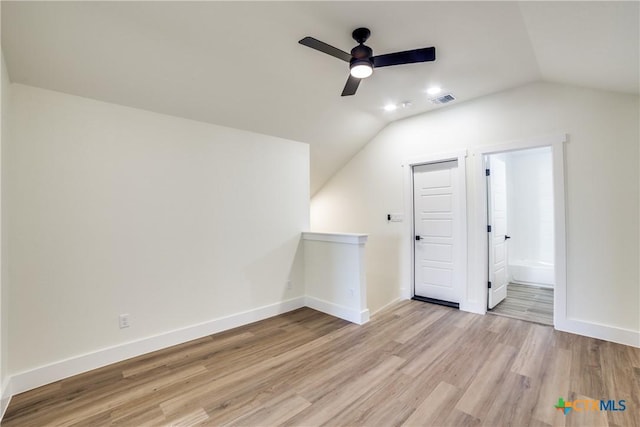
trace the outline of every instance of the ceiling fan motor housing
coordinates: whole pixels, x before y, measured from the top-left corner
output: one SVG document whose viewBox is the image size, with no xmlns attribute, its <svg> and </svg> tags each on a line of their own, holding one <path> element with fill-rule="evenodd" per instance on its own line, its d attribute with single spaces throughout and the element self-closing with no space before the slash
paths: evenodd
<svg viewBox="0 0 640 427">
<path fill-rule="evenodd" d="M 360 59 L 369 58 L 373 56 L 373 52 L 371 48 L 365 45 L 361 44 L 351 49 L 351 54 L 353 58 Z"/>
<path fill-rule="evenodd" d="M 372 59 L 373 53 L 372 49 L 367 46 L 360 44 L 352 49 L 351 52 L 352 57 L 350 61 L 350 66 L 354 66 L 354 64 L 359 64 L 368 63 L 373 68 L 373 63 Z"/>
<path fill-rule="evenodd" d="M 363 44 L 370 36 L 371 33 L 369 29 L 365 28 L 357 28 L 352 32 L 352 36 L 355 41 L 360 44 L 351 50 L 351 56 L 350 65 L 352 68 L 355 64 L 359 64 L 368 63 L 373 69 L 373 62 L 371 59 L 373 56 L 373 52 L 371 48 Z"/>
</svg>

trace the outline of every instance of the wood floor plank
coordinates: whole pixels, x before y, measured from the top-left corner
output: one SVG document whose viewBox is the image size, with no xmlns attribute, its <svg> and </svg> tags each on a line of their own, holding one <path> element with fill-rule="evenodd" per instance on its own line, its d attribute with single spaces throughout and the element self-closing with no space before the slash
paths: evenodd
<svg viewBox="0 0 640 427">
<path fill-rule="evenodd" d="M 446 314 L 446 310 L 435 310 L 425 315 L 414 324 L 408 327 L 401 331 L 399 335 L 394 338 L 394 340 L 401 344 L 406 344 L 410 340 L 422 332 L 430 325 L 442 317 Z"/>
<path fill-rule="evenodd" d="M 456 321 L 455 319 L 454 326 L 462 329 L 466 329 L 476 322 L 483 318 L 484 316 L 474 313 L 462 312 L 458 312 L 456 316 Z"/>
<path fill-rule="evenodd" d="M 500 336 L 491 332 L 487 332 L 487 328 L 490 324 L 486 318 L 481 321 L 475 323 L 454 341 L 447 342 L 445 351 L 428 366 L 425 371 L 436 381 L 444 381 L 461 389 L 466 390 L 488 360 L 491 360 L 491 353 L 500 344 L 504 344 L 499 341 Z M 449 341 L 447 336 L 445 341 Z"/>
<path fill-rule="evenodd" d="M 524 345 L 527 337 L 532 326 L 532 323 L 525 321 L 513 319 L 508 319 L 509 321 L 506 328 L 499 335 L 498 342 L 520 348 Z"/>
<path fill-rule="evenodd" d="M 184 347 L 174 352 L 169 356 L 163 354 L 159 354 L 145 362 L 136 364 L 130 368 L 122 370 L 122 376 L 126 378 L 164 366 L 177 366 L 182 360 L 186 363 L 203 355 L 207 355 L 215 352 L 217 348 L 225 348 L 226 346 L 239 344 L 255 336 L 252 332 L 246 332 L 237 335 L 233 335 L 216 341 L 212 343 L 210 337 L 205 341 L 203 340 L 201 344 L 196 347 Z"/>
<path fill-rule="evenodd" d="M 550 338 L 552 334 L 552 330 L 547 327 L 533 324 L 531 327 L 524 345 L 520 349 L 512 367 L 512 371 L 524 376 L 532 377 L 539 372 L 543 361 L 545 352 L 548 350 Z"/>
<path fill-rule="evenodd" d="M 118 406 L 124 404 L 137 396 L 145 395 L 157 389 L 168 387 L 183 379 L 196 376 L 206 371 L 205 368 L 200 365 L 188 367 L 182 370 L 175 371 L 169 375 L 160 377 L 155 380 L 148 383 L 143 387 L 138 387 L 121 392 L 111 393 L 98 401 L 85 405 L 61 415 L 52 421 L 59 427 L 72 425 L 83 418 L 95 413 L 100 414 L 109 411 Z"/>
<path fill-rule="evenodd" d="M 120 426 L 124 427 L 129 426 L 156 426 L 164 424 L 166 420 L 164 415 L 161 410 L 157 405 L 152 404 L 150 405 L 139 405 L 137 410 L 127 412 L 126 414 L 120 413 L 115 409 L 111 414 L 110 424 L 116 426 Z"/>
<path fill-rule="evenodd" d="M 408 364 L 401 370 L 405 375 L 416 376 L 429 367 L 437 360 L 445 356 L 449 348 L 453 347 L 465 334 L 464 330 L 456 327 L 452 327 L 448 329 L 441 329 L 435 332 L 423 343 L 413 344 L 418 346 L 423 357 L 419 357 L 408 359 Z"/>
<path fill-rule="evenodd" d="M 56 403 L 61 399 L 68 396 L 66 392 L 61 391 L 63 382 L 59 381 L 32 390 L 27 393 L 22 393 L 15 396 L 11 399 L 11 412 L 16 416 L 21 417 L 25 417 L 37 411 L 45 410 L 49 407 L 55 407 Z"/>
<path fill-rule="evenodd" d="M 376 366 L 371 369 L 361 373 L 354 381 L 340 388 L 333 389 L 319 400 L 313 402 L 312 406 L 297 416 L 288 421 L 285 425 L 307 425 L 316 426 L 321 425 L 331 420 L 334 416 L 367 393 L 371 393 L 382 380 L 398 371 L 398 368 L 406 362 L 404 359 L 391 355 Z"/>
<path fill-rule="evenodd" d="M 284 352 L 277 356 L 270 357 L 247 367 L 242 362 L 232 358 L 228 360 L 228 367 L 239 365 L 240 369 L 226 375 L 224 367 L 221 374 L 216 374 L 213 380 L 198 381 L 195 387 L 190 387 L 182 393 L 160 403 L 161 407 L 166 414 L 171 414 L 183 411 L 187 408 L 198 407 L 205 407 L 210 415 L 217 420 L 212 413 L 219 409 L 226 412 L 230 407 L 234 407 L 233 398 L 234 394 L 238 389 L 242 390 L 254 387 L 256 383 L 264 382 L 265 376 L 276 377 L 280 374 L 284 375 L 291 370 L 291 363 L 305 354 L 314 354 L 337 337 L 350 332 L 355 325 L 351 325 L 304 344 L 293 347 L 290 351 Z"/>
<path fill-rule="evenodd" d="M 538 378 L 532 378 L 509 371 L 505 373 L 504 380 L 492 392 L 493 398 L 489 404 L 489 409 L 484 417 L 482 417 L 482 425 L 487 427 L 500 426 L 522 426 L 527 425 L 531 422 L 532 414 L 536 404 L 536 398 L 539 394 L 540 382 Z M 553 410 L 552 405 L 548 405 L 548 410 Z"/>
<path fill-rule="evenodd" d="M 405 346 L 407 350 L 394 353 L 404 355 L 416 360 L 430 353 L 426 350 L 435 346 L 444 347 L 442 351 L 427 368 L 415 372 L 410 376 L 402 373 L 381 386 L 378 391 L 363 402 L 349 408 L 347 415 L 343 413 L 336 417 L 337 425 L 369 426 L 374 425 L 394 425 L 409 417 L 440 382 L 451 382 L 468 384 L 472 378 L 475 364 L 482 362 L 481 352 L 472 353 L 469 349 L 482 344 L 491 344 L 496 334 L 489 334 L 491 340 L 484 336 L 482 342 L 478 333 L 484 328 L 483 322 L 479 322 L 470 327 L 472 339 L 456 341 L 446 339 L 450 337 L 440 335 L 438 331 L 449 331 L 458 312 L 452 309 L 446 309 L 450 312 L 444 317 L 433 323 L 427 330 L 426 336 L 422 334 L 409 346 Z M 442 345 L 443 339 L 448 345 Z"/>
<path fill-rule="evenodd" d="M 626 346 L 614 343 L 606 342 L 601 346 L 600 356 L 601 358 L 600 364 L 602 371 L 603 384 L 606 394 L 602 398 L 616 401 L 625 400 L 630 412 L 626 414 L 616 411 L 611 411 L 607 413 L 609 424 L 620 425 L 630 421 L 634 425 L 640 425 L 640 410 L 633 410 L 630 408 L 640 408 L 640 395 L 637 391 L 637 387 L 640 383 L 640 378 L 636 377 L 630 356 L 631 352 L 626 351 Z"/>
<path fill-rule="evenodd" d="M 500 316 L 491 316 L 491 324 L 488 328 L 488 330 L 497 334 L 501 334 L 505 333 L 509 326 L 510 321 L 508 318 Z"/>
<path fill-rule="evenodd" d="M 541 379 L 542 382 L 540 391 L 532 417 L 541 423 L 561 427 L 565 425 L 565 417 L 561 411 L 550 411 L 548 406 L 557 401 L 559 397 L 569 396 L 570 384 L 571 360 L 571 351 L 566 349 L 556 347 L 552 347 L 543 362 L 546 367 L 542 372 Z"/>
<path fill-rule="evenodd" d="M 363 364 L 372 363 L 384 354 L 391 354 L 382 348 L 390 344 L 380 340 L 356 344 L 351 340 L 352 336 L 348 334 L 330 334 L 332 339 L 324 342 L 324 345 L 313 352 L 300 353 L 300 357 L 286 365 L 287 375 L 273 377 L 267 382 L 259 381 L 260 387 L 255 390 L 261 392 L 256 399 L 248 399 L 246 393 L 238 393 L 233 390 L 227 389 L 225 398 L 222 405 L 220 399 L 210 401 L 204 405 L 214 421 L 221 424 L 228 422 L 244 409 L 260 406 L 263 399 L 279 393 L 288 393 L 292 390 L 307 394 L 313 393 L 324 394 L 327 388 L 323 387 L 324 383 L 335 385 L 339 382 L 348 379 L 341 372 L 351 371 Z M 363 333 L 373 340 L 376 335 L 372 335 L 366 328 L 360 328 L 358 335 Z M 348 346 L 352 351 L 345 355 L 343 350 Z M 363 346 L 367 349 L 366 355 L 362 356 Z M 254 388 L 258 381 L 253 381 Z"/>
<path fill-rule="evenodd" d="M 402 374 L 398 374 L 389 377 L 379 385 L 378 390 L 343 410 L 330 421 L 333 425 L 356 426 L 387 425 L 396 425 L 402 420 L 408 418 L 418 405 L 420 400 L 429 393 L 435 384 L 429 382 L 416 385 L 416 379 Z M 424 395 L 415 394 L 416 387 L 424 390 Z"/>
<path fill-rule="evenodd" d="M 577 342 L 572 348 L 572 360 L 570 390 L 582 396 L 605 396 L 604 380 L 602 376 L 601 358 L 600 348 L 603 341 L 591 338 L 585 337 Z"/>
<path fill-rule="evenodd" d="M 555 331 L 550 327 L 498 316 L 481 316 L 416 301 L 402 301 L 375 316 L 361 327 L 306 308 L 101 368 L 36 389 L 13 397 L 1 426 L 127 426 L 310 425 L 388 426 L 407 425 L 466 426 L 515 426 L 640 425 L 637 408 L 640 404 L 640 349 Z M 585 396 L 628 401 L 628 409 L 623 412 L 571 413 L 565 416 L 553 407 L 559 396 L 571 401 Z"/>
<path fill-rule="evenodd" d="M 489 356 L 474 379 L 460 399 L 455 408 L 467 414 L 477 418 L 482 419 L 488 411 L 493 400 L 493 393 L 487 393 L 486 390 L 496 390 L 504 380 L 511 367 L 516 354 L 516 348 L 502 344 L 498 344 L 494 348 Z"/>
<path fill-rule="evenodd" d="M 441 425 L 449 412 L 449 408 L 454 407 L 460 398 L 460 389 L 444 382 L 440 382 L 437 387 L 433 390 L 411 415 L 409 418 L 404 421 L 402 425 L 407 427 L 411 426 L 434 425 Z"/>
<path fill-rule="evenodd" d="M 456 409 L 453 409 L 445 416 L 441 424 L 438 425 L 438 427 L 475 427 L 481 425 L 481 420 Z"/>
<path fill-rule="evenodd" d="M 274 402 L 265 403 L 262 407 L 248 413 L 229 424 L 231 426 L 249 426 L 260 425 L 271 426 L 280 425 L 284 423 L 306 409 L 311 406 L 311 402 L 296 394 L 283 399 L 278 397 Z"/>
<path fill-rule="evenodd" d="M 172 427 L 189 427 L 197 425 L 202 423 L 208 420 L 208 414 L 204 411 L 205 410 L 201 408 L 182 416 L 177 419 L 168 421 Z"/>
<path fill-rule="evenodd" d="M 317 371 L 316 375 L 304 375 L 300 380 L 290 384 L 309 400 L 316 401 L 324 397 L 340 387 L 348 387 L 353 380 L 354 376 L 345 376 L 343 372 L 350 372 L 354 374 L 363 373 L 370 367 L 378 364 L 391 356 L 401 359 L 393 355 L 393 350 L 397 344 L 393 343 L 381 343 L 372 347 L 368 353 L 357 356 L 346 357 L 340 361 L 337 357 L 338 353 L 334 353 L 329 357 L 328 362 L 333 361 L 333 364 L 328 364 L 325 369 Z"/>
</svg>

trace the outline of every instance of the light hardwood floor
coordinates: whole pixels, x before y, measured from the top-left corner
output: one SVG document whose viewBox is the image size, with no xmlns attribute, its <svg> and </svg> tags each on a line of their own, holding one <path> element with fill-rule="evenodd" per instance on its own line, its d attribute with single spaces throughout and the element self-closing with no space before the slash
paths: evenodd
<svg viewBox="0 0 640 427">
<path fill-rule="evenodd" d="M 398 425 L 453 426 L 481 425 L 492 426 L 541 426 L 550 425 L 583 426 L 640 426 L 640 349 L 555 331 L 550 327 L 497 316 L 482 316 L 415 301 L 404 301 L 379 314 L 364 326 L 350 324 L 307 308 L 106 367 L 14 396 L 2 426 L 209 425 L 269 426 L 274 425 L 394 426 Z M 565 416 L 553 407 L 560 396 L 567 401 L 581 398 L 626 400 L 626 412 L 572 412 Z"/>
</svg>

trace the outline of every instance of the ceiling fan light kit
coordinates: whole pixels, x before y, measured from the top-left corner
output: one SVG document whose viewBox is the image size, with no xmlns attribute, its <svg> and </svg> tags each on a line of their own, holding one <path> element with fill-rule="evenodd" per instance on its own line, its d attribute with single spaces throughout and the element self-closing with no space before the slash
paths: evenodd
<svg viewBox="0 0 640 427">
<path fill-rule="evenodd" d="M 361 79 L 366 78 L 372 75 L 373 71 L 373 66 L 369 61 L 362 59 L 351 60 L 350 69 L 350 73 L 353 77 Z"/>
<path fill-rule="evenodd" d="M 350 96 L 355 94 L 361 80 L 372 75 L 374 68 L 413 63 L 435 61 L 435 47 L 430 47 L 399 52 L 376 56 L 373 56 L 373 50 L 364 44 L 371 34 L 370 30 L 366 28 L 358 28 L 352 32 L 352 37 L 359 44 L 352 49 L 350 54 L 316 39 L 308 36 L 300 40 L 299 43 L 342 60 L 350 63 L 350 73 L 341 96 Z"/>
</svg>

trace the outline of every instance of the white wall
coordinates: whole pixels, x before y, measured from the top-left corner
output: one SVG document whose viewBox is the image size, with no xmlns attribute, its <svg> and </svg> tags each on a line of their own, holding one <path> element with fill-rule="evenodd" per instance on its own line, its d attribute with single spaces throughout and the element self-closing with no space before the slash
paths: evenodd
<svg viewBox="0 0 640 427">
<path fill-rule="evenodd" d="M 408 285 L 408 275 L 401 260 L 408 250 L 402 246 L 405 224 L 386 222 L 386 213 L 403 211 L 403 175 L 401 165 L 411 158 L 437 153 L 501 144 L 511 140 L 565 132 L 570 138 L 565 145 L 565 174 L 567 229 L 567 316 L 573 319 L 636 332 L 640 330 L 640 299 L 638 262 L 639 252 L 639 130 L 638 126 L 639 106 L 638 96 L 543 83 L 536 83 L 464 103 L 458 104 L 391 124 L 381 132 L 319 191 L 312 201 L 311 218 L 312 230 L 369 233 L 366 259 L 369 305 L 372 312 L 400 295 L 400 287 Z M 484 292 L 482 285 L 487 279 L 476 274 L 486 260 L 477 259 L 475 249 L 480 242 L 469 242 L 469 285 L 473 292 Z M 482 211 L 472 205 L 477 184 L 469 180 L 467 188 L 469 213 L 475 215 Z"/>
<path fill-rule="evenodd" d="M 509 243 L 509 261 L 520 260 L 529 260 L 553 264 L 554 260 L 553 178 L 551 148 L 543 148 L 518 151 L 504 154 L 507 176 L 507 199 L 508 235 L 512 237 Z"/>
<path fill-rule="evenodd" d="M 8 326 L 9 302 L 8 293 L 7 262 L 6 239 L 5 227 L 6 217 L 5 213 L 6 207 L 3 195 L 0 199 L 0 243 L 0 417 L 8 402 L 8 395 L 6 394 L 11 392 L 6 389 L 8 382 Z M 1 61 L 0 112 L 0 189 L 4 188 L 6 184 L 4 177 L 6 170 L 5 148 L 8 143 L 8 122 L 9 100 L 10 83 L 5 61 L 4 56 L 0 51 Z M 0 195 L 4 194 L 4 190 L 0 190 Z"/>
<path fill-rule="evenodd" d="M 367 307 L 366 287 L 365 250 L 367 235 L 349 234 L 313 233 L 303 232 L 305 277 L 305 304 L 309 307 L 334 316 L 359 324 L 366 323 L 369 319 L 369 311 Z"/>
<path fill-rule="evenodd" d="M 309 228 L 309 152 L 307 144 L 172 117 L 15 84 L 11 94 L 11 137 L 5 153 L 6 191 L 3 197 L 8 203 L 8 219 L 11 294 L 9 370 L 15 374 L 69 358 L 303 296 L 303 272 L 298 252 L 300 232 Z M 118 314 L 129 313 L 132 327 L 120 330 L 118 326 Z M 287 279 L 292 279 L 293 290 L 286 290 Z"/>
</svg>

